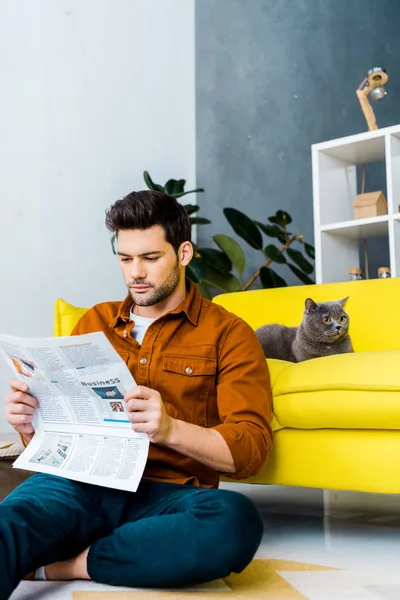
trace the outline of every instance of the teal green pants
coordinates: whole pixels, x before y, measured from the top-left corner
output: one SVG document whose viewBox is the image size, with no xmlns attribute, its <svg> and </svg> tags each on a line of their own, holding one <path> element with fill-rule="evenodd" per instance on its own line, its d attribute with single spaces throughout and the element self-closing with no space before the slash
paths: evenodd
<svg viewBox="0 0 400 600">
<path fill-rule="evenodd" d="M 0 504 L 0 600 L 7 599 L 23 577 L 38 567 L 74 556 L 90 546 L 87 564 L 88 574 L 94 581 L 115 585 L 138 587 L 177 587 L 213 580 L 244 569 L 253 557 L 260 543 L 263 531 L 262 521 L 256 508 L 247 497 L 235 492 L 142 480 L 137 492 L 131 493 L 80 483 L 44 474 L 36 474 L 22 484 Z"/>
</svg>

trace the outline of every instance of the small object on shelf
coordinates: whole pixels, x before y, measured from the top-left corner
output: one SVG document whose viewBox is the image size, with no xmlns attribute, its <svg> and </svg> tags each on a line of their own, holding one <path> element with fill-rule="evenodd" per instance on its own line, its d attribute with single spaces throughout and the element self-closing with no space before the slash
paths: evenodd
<svg viewBox="0 0 400 600">
<path fill-rule="evenodd" d="M 381 266 L 383 267 L 379 267 L 377 272 L 378 274 L 378 278 L 390 278 L 391 276 L 390 268 L 386 266 Z"/>
<path fill-rule="evenodd" d="M 357 219 L 374 217 L 388 214 L 388 207 L 386 199 L 382 191 L 375 191 L 377 192 L 362 193 L 357 195 L 353 203 L 355 218 Z"/>
<path fill-rule="evenodd" d="M 350 268 L 349 271 L 349 276 L 350 280 L 361 280 L 362 278 L 362 270 L 359 268 Z"/>
<path fill-rule="evenodd" d="M 389 78 L 385 70 L 381 67 L 374 67 L 368 71 L 367 76 L 361 83 L 356 92 L 358 98 L 365 118 L 370 131 L 378 129 L 374 112 L 371 105 L 368 100 L 368 96 L 370 96 L 372 100 L 377 101 L 384 99 L 387 94 L 385 87 Z"/>
</svg>

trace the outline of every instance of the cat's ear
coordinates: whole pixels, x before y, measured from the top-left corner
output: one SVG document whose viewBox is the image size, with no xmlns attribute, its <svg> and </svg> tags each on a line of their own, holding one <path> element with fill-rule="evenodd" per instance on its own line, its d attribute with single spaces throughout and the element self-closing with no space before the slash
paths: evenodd
<svg viewBox="0 0 400 600">
<path fill-rule="evenodd" d="M 343 299 L 338 301 L 339 304 L 343 307 L 344 307 L 349 298 L 349 296 Z"/>
<path fill-rule="evenodd" d="M 307 314 L 316 309 L 318 306 L 311 298 L 307 298 L 305 302 L 305 309 Z"/>
</svg>

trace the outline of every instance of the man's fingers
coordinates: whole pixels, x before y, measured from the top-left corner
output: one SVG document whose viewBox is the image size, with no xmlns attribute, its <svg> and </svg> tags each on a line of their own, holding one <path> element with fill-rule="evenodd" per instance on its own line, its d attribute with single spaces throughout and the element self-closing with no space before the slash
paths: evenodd
<svg viewBox="0 0 400 600">
<path fill-rule="evenodd" d="M 127 391 L 126 395 L 125 393 L 125 401 L 127 401 L 132 398 L 140 398 L 145 399 L 150 398 L 153 394 L 154 396 L 155 391 L 145 386 L 137 386 Z"/>
<path fill-rule="evenodd" d="M 136 423 L 132 424 L 132 429 L 137 433 L 153 433 L 154 431 L 154 425 L 150 423 Z"/>
<path fill-rule="evenodd" d="M 8 420 L 9 424 L 13 427 L 18 427 L 22 425 L 31 425 L 32 421 L 32 415 L 24 414 L 10 414 Z"/>
<path fill-rule="evenodd" d="M 129 418 L 132 423 L 145 423 L 152 422 L 155 424 L 159 423 L 159 419 L 160 415 L 157 411 L 138 411 L 129 413 Z"/>
<path fill-rule="evenodd" d="M 17 403 L 15 404 L 11 404 L 10 409 L 10 414 L 13 415 L 22 415 L 20 414 L 29 415 L 33 415 L 35 410 L 35 407 L 25 404 L 21 403 Z"/>
<path fill-rule="evenodd" d="M 18 392 L 16 391 L 26 392 L 29 390 L 28 386 L 25 382 L 18 379 L 14 379 L 10 380 L 9 385 L 12 389 L 12 390 Z"/>
<path fill-rule="evenodd" d="M 32 423 L 33 417 L 34 409 L 31 408 L 24 405 L 15 405 L 12 410 L 6 410 L 6 419 L 13 427 L 25 423 Z"/>
<path fill-rule="evenodd" d="M 19 433 L 30 434 L 34 432 L 32 422 L 34 413 L 39 404 L 36 398 L 29 394 L 29 388 L 26 383 L 18 379 L 12 379 L 9 383 L 12 391 L 5 397 L 5 414 L 7 422 Z"/>
<path fill-rule="evenodd" d="M 138 411 L 143 411 L 149 408 L 149 404 L 148 400 L 138 399 L 132 399 L 127 401 L 126 405 L 129 412 Z"/>
<path fill-rule="evenodd" d="M 30 395 L 21 391 L 17 391 L 11 393 L 7 395 L 5 400 L 6 404 L 21 404 L 29 406 L 35 409 L 39 406 L 37 399 Z"/>
</svg>

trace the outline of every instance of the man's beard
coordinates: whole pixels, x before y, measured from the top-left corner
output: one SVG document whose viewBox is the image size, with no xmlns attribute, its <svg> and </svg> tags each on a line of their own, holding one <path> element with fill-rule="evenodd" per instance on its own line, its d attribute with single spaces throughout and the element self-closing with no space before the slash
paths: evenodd
<svg viewBox="0 0 400 600">
<path fill-rule="evenodd" d="M 152 306 L 164 300 L 172 294 L 178 286 L 180 279 L 180 268 L 178 262 L 167 278 L 162 284 L 145 294 L 140 294 L 129 289 L 129 291 L 134 302 L 138 306 L 147 307 Z M 135 285 L 148 285 L 153 288 L 151 283 L 143 281 L 135 281 Z"/>
</svg>

